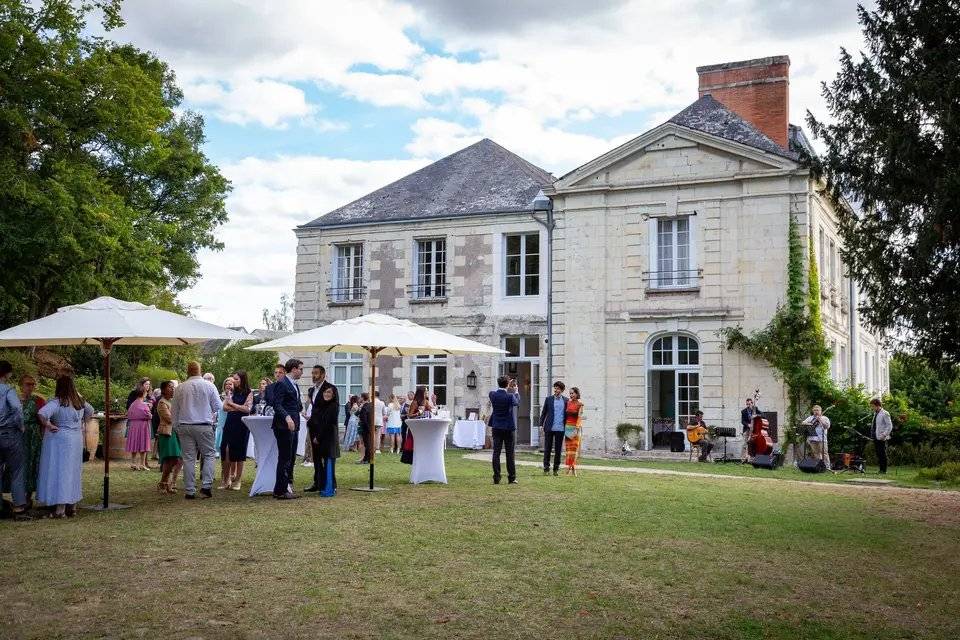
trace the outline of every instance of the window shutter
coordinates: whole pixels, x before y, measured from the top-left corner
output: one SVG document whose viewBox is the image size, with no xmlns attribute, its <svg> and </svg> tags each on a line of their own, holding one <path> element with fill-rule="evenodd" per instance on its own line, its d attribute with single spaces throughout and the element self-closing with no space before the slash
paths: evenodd
<svg viewBox="0 0 960 640">
<path fill-rule="evenodd" d="M 657 218 L 650 217 L 647 222 L 648 244 L 648 266 L 649 276 L 648 287 L 653 288 L 659 286 L 658 265 L 658 249 Z"/>
<path fill-rule="evenodd" d="M 699 231 L 698 218 L 697 214 L 692 214 L 687 217 L 689 233 L 689 269 L 693 270 L 688 275 L 688 280 L 692 285 L 696 285 L 698 281 L 696 271 L 699 267 L 698 244 L 698 235 Z"/>
</svg>

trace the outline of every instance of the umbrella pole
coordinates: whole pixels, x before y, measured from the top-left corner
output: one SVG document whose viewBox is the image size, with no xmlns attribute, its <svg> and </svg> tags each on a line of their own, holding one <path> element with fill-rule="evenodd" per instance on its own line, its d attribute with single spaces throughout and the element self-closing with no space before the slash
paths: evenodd
<svg viewBox="0 0 960 640">
<path fill-rule="evenodd" d="M 102 508 L 105 510 L 109 509 L 109 467 L 111 452 L 110 448 L 111 430 L 111 412 L 110 383 L 111 367 L 110 362 L 112 343 L 105 340 L 102 344 L 104 352 L 105 403 L 105 430 L 104 463 L 103 499 Z"/>
<path fill-rule="evenodd" d="M 368 443 L 369 467 L 369 490 L 374 491 L 375 460 L 376 448 L 375 444 L 377 437 L 375 430 L 376 418 L 375 414 L 376 404 L 375 388 L 376 384 L 376 365 L 377 349 L 371 349 L 371 370 L 370 393 L 371 410 L 370 411 L 370 437 Z"/>
<path fill-rule="evenodd" d="M 110 504 L 109 499 L 109 479 L 111 432 L 111 397 L 110 393 L 111 371 L 111 365 L 110 360 L 112 347 L 117 338 L 99 340 L 104 358 L 105 397 L 105 430 L 103 450 L 104 459 L 103 499 L 101 504 L 85 507 L 97 511 L 102 511 L 128 508 L 128 505 Z"/>
</svg>

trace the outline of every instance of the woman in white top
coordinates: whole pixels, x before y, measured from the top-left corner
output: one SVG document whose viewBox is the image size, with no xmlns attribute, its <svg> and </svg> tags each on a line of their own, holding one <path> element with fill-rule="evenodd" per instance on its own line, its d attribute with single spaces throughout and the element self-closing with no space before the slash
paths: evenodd
<svg viewBox="0 0 960 640">
<path fill-rule="evenodd" d="M 396 395 L 391 394 L 388 406 L 388 415 L 386 428 L 386 432 L 391 441 L 391 453 L 398 454 L 400 453 L 402 419 L 401 418 L 401 405 Z"/>
</svg>

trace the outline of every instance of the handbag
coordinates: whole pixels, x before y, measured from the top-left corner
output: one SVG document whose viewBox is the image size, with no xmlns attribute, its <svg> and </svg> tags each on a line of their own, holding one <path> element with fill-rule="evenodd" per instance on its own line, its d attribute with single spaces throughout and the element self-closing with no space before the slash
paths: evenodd
<svg viewBox="0 0 960 640">
<path fill-rule="evenodd" d="M 564 430 L 564 437 L 570 439 L 576 437 L 578 430 L 576 426 L 572 425 L 565 425 Z"/>
</svg>

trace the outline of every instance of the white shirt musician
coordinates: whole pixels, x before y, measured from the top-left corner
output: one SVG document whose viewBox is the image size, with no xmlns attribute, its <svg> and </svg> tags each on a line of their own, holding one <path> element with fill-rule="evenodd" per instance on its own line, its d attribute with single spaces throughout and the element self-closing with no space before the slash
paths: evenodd
<svg viewBox="0 0 960 640">
<path fill-rule="evenodd" d="M 822 408 L 818 405 L 812 406 L 812 415 L 809 416 L 801 423 L 811 428 L 808 431 L 807 441 L 812 452 L 812 456 L 816 459 L 822 459 L 826 468 L 831 469 L 828 448 L 828 432 L 831 426 L 829 418 L 823 415 Z"/>
</svg>

